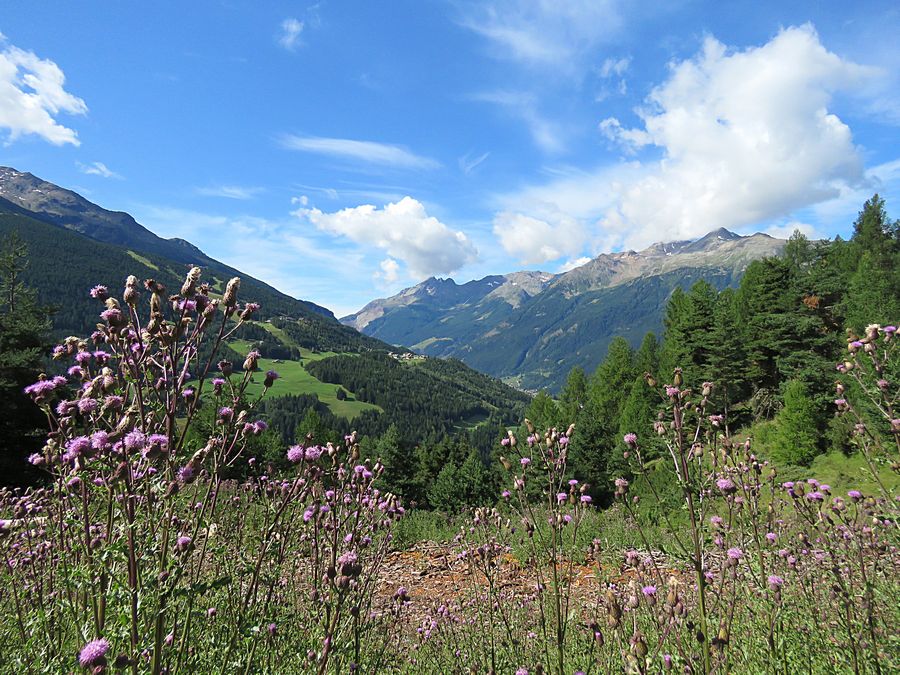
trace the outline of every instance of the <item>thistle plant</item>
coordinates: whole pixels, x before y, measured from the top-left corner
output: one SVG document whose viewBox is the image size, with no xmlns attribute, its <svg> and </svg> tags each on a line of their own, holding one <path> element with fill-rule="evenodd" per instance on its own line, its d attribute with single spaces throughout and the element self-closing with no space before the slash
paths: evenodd
<svg viewBox="0 0 900 675">
<path fill-rule="evenodd" d="M 75 664 L 90 671 L 171 672 L 212 668 L 221 672 L 276 671 L 279 648 L 293 653 L 299 641 L 308 646 L 297 672 L 326 672 L 330 663 L 361 662 L 362 645 L 372 622 L 403 607 L 402 596 L 386 609 L 373 607 L 374 585 L 394 521 L 404 512 L 394 496 L 381 494 L 371 485 L 381 469 L 359 462 L 355 437 L 348 437 L 346 447 L 294 446 L 286 452 L 296 470 L 289 476 L 264 475 L 246 451 L 253 438 L 267 432 L 265 421 L 254 419 L 246 388 L 258 369 L 259 352 L 250 351 L 240 366 L 215 359 L 220 347 L 259 309 L 255 303 L 238 303 L 239 278 L 229 281 L 218 299 L 200 279 L 200 268 L 192 268 L 175 296 L 153 280 L 127 279 L 121 302 L 99 285 L 90 294 L 105 306 L 91 339 L 68 338 L 53 350 L 54 359 L 73 362 L 64 376 L 43 377 L 25 390 L 47 414 L 49 433 L 43 450 L 28 460 L 46 470 L 50 479 L 44 488 L 0 494 L 0 545 L 4 558 L 0 602 L 13 610 L 15 641 L 0 657 L 3 668 L 24 668 L 38 653 L 52 671 L 70 671 Z M 283 641 L 299 604 L 313 619 L 297 640 Z M 225 480 L 225 471 L 241 461 L 249 464 L 249 481 Z M 191 431 L 203 414 L 211 420 L 209 435 L 197 441 Z M 263 395 L 276 383 L 277 373 L 264 374 Z"/>
</svg>

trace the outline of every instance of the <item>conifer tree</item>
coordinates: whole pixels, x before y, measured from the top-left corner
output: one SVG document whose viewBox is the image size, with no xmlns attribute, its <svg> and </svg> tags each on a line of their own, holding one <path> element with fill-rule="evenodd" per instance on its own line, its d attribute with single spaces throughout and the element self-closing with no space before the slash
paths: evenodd
<svg viewBox="0 0 900 675">
<path fill-rule="evenodd" d="M 785 464 L 808 465 L 818 452 L 818 441 L 817 418 L 814 401 L 808 395 L 805 384 L 799 380 L 791 380 L 786 384 L 784 394 L 784 405 L 775 418 L 775 433 L 773 438 L 772 453 L 775 460 Z"/>
</svg>

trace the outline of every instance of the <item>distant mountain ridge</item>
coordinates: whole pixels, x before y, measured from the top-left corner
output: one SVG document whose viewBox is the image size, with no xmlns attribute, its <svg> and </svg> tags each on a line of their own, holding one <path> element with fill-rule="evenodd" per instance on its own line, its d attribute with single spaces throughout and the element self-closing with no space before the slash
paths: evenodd
<svg viewBox="0 0 900 675">
<path fill-rule="evenodd" d="M 33 175 L 10 167 L 0 167 L 0 210 L 53 225 L 102 243 L 116 245 L 143 255 L 159 256 L 171 263 L 178 263 L 176 276 L 181 276 L 189 265 L 199 265 L 220 277 L 241 276 L 244 286 L 269 302 L 268 312 L 302 315 L 311 312 L 334 319 L 331 311 L 312 302 L 296 299 L 207 255 L 191 243 L 180 238 L 165 239 L 148 230 L 127 213 L 107 210 L 71 190 L 63 188 Z"/>
<path fill-rule="evenodd" d="M 786 242 L 760 233 L 744 237 L 721 227 L 696 240 L 656 243 L 641 251 L 626 251 L 600 255 L 583 265 L 561 274 L 525 271 L 487 277 L 459 285 L 451 279 L 430 278 L 391 297 L 372 301 L 357 313 L 341 318 L 342 322 L 389 343 L 406 346 L 428 355 L 457 357 L 478 370 L 513 381 L 524 388 L 558 388 L 571 368 L 578 365 L 590 371 L 601 361 L 610 340 L 620 334 L 636 345 L 647 331 L 660 331 L 667 299 L 676 286 L 687 287 L 702 278 L 719 288 L 735 284 L 751 261 L 779 253 Z"/>
</svg>

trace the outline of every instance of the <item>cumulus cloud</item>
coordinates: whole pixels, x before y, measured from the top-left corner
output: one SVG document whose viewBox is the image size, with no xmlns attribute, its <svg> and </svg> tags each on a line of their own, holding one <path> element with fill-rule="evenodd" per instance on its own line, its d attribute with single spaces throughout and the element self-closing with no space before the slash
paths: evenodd
<svg viewBox="0 0 900 675">
<path fill-rule="evenodd" d="M 285 134 L 279 139 L 283 148 L 369 163 L 408 169 L 434 169 L 441 165 L 435 160 L 417 155 L 401 146 L 370 141 Z"/>
<path fill-rule="evenodd" d="M 506 252 L 519 259 L 522 264 L 535 264 L 555 260 L 565 255 L 574 256 L 583 250 L 586 239 L 586 232 L 582 223 L 573 217 L 558 212 L 545 220 L 520 213 L 504 211 L 496 214 L 493 223 L 493 231 Z"/>
<path fill-rule="evenodd" d="M 71 144 L 76 146 L 80 145 L 76 131 L 59 123 L 56 118 L 61 113 L 84 115 L 89 111 L 84 101 L 65 90 L 65 75 L 56 63 L 47 59 L 41 59 L 32 52 L 23 50 L 13 46 L 7 46 L 0 53 L 0 127 L 9 131 L 8 141 L 13 142 L 23 135 L 34 134 L 55 145 Z"/>
<path fill-rule="evenodd" d="M 451 273 L 477 257 L 477 250 L 462 231 L 454 231 L 434 217 L 428 215 L 423 204 L 408 196 L 395 203 L 390 203 L 380 209 L 372 205 L 362 205 L 327 214 L 315 208 L 302 208 L 295 211 L 295 215 L 313 224 L 320 230 L 345 237 L 357 243 L 375 247 L 384 251 L 393 259 L 403 261 L 415 276 L 426 276 Z M 381 266 L 385 274 L 390 271 Z"/>
<path fill-rule="evenodd" d="M 860 84 L 875 76 L 878 71 L 852 63 L 826 50 L 812 26 L 786 28 L 764 45 L 743 50 L 730 50 L 713 38 L 707 38 L 697 56 L 671 65 L 668 79 L 653 90 L 638 114 L 641 124 L 631 127 L 612 117 L 601 122 L 601 131 L 635 157 L 629 161 L 603 166 L 592 172 L 555 177 L 549 184 L 533 186 L 499 199 L 501 206 L 532 216 L 554 208 L 583 222 L 590 230 L 590 240 L 596 251 L 620 247 L 639 249 L 655 241 L 689 239 L 721 226 L 738 229 L 773 222 L 786 222 L 794 212 L 831 200 L 867 183 L 860 150 L 854 145 L 851 130 L 830 108 L 834 93 L 856 91 Z M 638 160 L 651 152 L 661 159 Z"/>
<path fill-rule="evenodd" d="M 871 70 L 849 62 L 826 50 L 811 26 L 785 29 L 764 46 L 733 52 L 711 37 L 696 57 L 673 66 L 669 79 L 651 93 L 646 108 L 639 112 L 643 127 L 626 129 L 613 119 L 603 122 L 607 135 L 636 150 L 653 145 L 664 150 L 664 159 L 649 168 L 646 176 L 623 187 L 617 206 L 603 217 L 603 228 L 620 233 L 629 247 L 662 238 L 687 239 L 719 226 L 735 227 L 777 218 L 797 209 L 838 196 L 842 187 L 863 180 L 863 161 L 853 142 L 851 129 L 827 108 L 835 91 L 849 90 L 873 74 Z"/>
<path fill-rule="evenodd" d="M 102 162 L 97 161 L 89 164 L 84 164 L 80 162 L 75 162 L 80 172 L 90 175 L 96 175 L 105 178 L 123 179 L 123 177 L 119 174 L 111 170 Z"/>
<path fill-rule="evenodd" d="M 283 20 L 280 26 L 280 30 L 278 36 L 278 43 L 284 48 L 290 51 L 294 50 L 299 46 L 301 37 L 304 27 L 304 23 L 295 18 L 288 18 Z"/>
<path fill-rule="evenodd" d="M 813 240 L 825 238 L 822 234 L 818 232 L 814 226 L 810 224 L 792 220 L 783 224 L 769 226 L 765 231 L 765 233 L 775 238 L 786 239 L 790 238 L 797 230 L 809 239 Z"/>
<path fill-rule="evenodd" d="M 618 0 L 569 0 L 562 2 L 555 0 L 493 0 L 488 2 L 480 1 L 462 5 L 463 12 L 462 25 L 487 39 L 495 49 L 495 55 L 532 65 L 551 66 L 568 69 L 588 50 L 618 32 L 623 26 L 622 12 Z"/>
<path fill-rule="evenodd" d="M 375 277 L 382 280 L 387 284 L 394 284 L 399 278 L 400 265 L 393 258 L 385 258 L 379 265 L 381 271 L 376 273 Z"/>
<path fill-rule="evenodd" d="M 239 200 L 249 200 L 254 198 L 263 191 L 263 188 L 257 187 L 249 187 L 234 185 L 216 185 L 218 186 L 202 187 L 196 188 L 196 193 L 202 196 L 217 197 Z"/>
<path fill-rule="evenodd" d="M 584 265 L 593 260 L 587 256 L 583 256 L 578 258 L 566 260 L 562 265 L 560 265 L 557 271 L 559 273 L 563 273 Z"/>
</svg>

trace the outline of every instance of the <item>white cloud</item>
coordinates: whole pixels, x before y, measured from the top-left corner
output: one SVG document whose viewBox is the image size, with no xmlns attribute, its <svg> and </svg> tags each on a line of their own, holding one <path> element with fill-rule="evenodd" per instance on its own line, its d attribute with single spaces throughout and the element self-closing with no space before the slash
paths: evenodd
<svg viewBox="0 0 900 675">
<path fill-rule="evenodd" d="M 290 51 L 295 50 L 300 44 L 300 40 L 304 27 L 304 23 L 294 18 L 287 18 L 280 24 L 280 31 L 278 35 L 278 43 L 284 48 Z"/>
<path fill-rule="evenodd" d="M 34 134 L 55 145 L 71 144 L 77 146 L 81 144 L 75 131 L 59 123 L 55 117 L 61 113 L 84 115 L 89 111 L 84 101 L 65 90 L 65 75 L 56 63 L 47 59 L 41 59 L 32 52 L 8 45 L 0 54 L 0 127 L 9 131 L 9 142 L 13 142 L 23 135 Z"/>
<path fill-rule="evenodd" d="M 699 56 L 672 66 L 670 79 L 651 93 L 646 110 L 639 111 L 643 127 L 624 130 L 616 120 L 608 120 L 606 132 L 636 150 L 651 145 L 664 149 L 664 159 L 652 167 L 645 177 L 624 187 L 617 206 L 605 215 L 604 228 L 621 233 L 628 247 L 645 244 L 663 237 L 681 239 L 696 236 L 718 226 L 735 227 L 781 217 L 797 209 L 838 196 L 841 186 L 856 184 L 863 179 L 863 163 L 848 126 L 827 109 L 834 91 L 851 89 L 871 75 L 871 71 L 826 51 L 811 26 L 785 29 L 764 46 L 731 53 L 720 42 L 708 37 Z"/>
<path fill-rule="evenodd" d="M 387 284 L 393 284 L 398 280 L 399 276 L 400 265 L 392 258 L 387 258 L 380 262 L 379 266 L 381 271 L 376 273 L 375 277 L 382 280 Z"/>
<path fill-rule="evenodd" d="M 196 193 L 202 196 L 217 197 L 239 200 L 250 200 L 265 190 L 259 187 L 248 187 L 233 185 L 218 185 L 207 187 L 199 187 L 195 189 Z"/>
<path fill-rule="evenodd" d="M 538 109 L 537 98 L 532 94 L 525 92 L 502 90 L 477 93 L 471 96 L 472 100 L 494 104 L 505 109 L 508 114 L 519 119 L 525 123 L 536 145 L 546 152 L 555 153 L 562 152 L 565 148 L 565 134 L 561 125 L 552 122 L 542 115 Z"/>
<path fill-rule="evenodd" d="M 363 205 L 327 214 L 315 208 L 300 208 L 293 214 L 311 223 L 323 231 L 346 237 L 359 244 L 373 246 L 384 251 L 392 258 L 403 261 L 415 276 L 425 276 L 450 273 L 476 258 L 478 252 L 463 232 L 452 230 L 434 217 L 428 215 L 423 205 L 412 197 L 405 197 L 398 202 L 388 204 L 381 210 L 372 205 Z"/>
<path fill-rule="evenodd" d="M 458 164 L 461 170 L 465 175 L 469 175 L 472 171 L 484 162 L 489 157 L 490 153 L 485 151 L 483 154 L 473 157 L 468 153 L 458 159 Z"/>
<path fill-rule="evenodd" d="M 80 162 L 76 162 L 77 168 L 83 173 L 90 175 L 96 175 L 105 178 L 123 179 L 123 177 L 119 174 L 111 170 L 102 162 L 93 162 L 89 164 L 84 164 Z"/>
<path fill-rule="evenodd" d="M 783 224 L 769 226 L 764 232 L 773 237 L 781 239 L 788 239 L 798 230 L 809 239 L 813 240 L 825 238 L 822 234 L 818 232 L 814 226 L 810 224 L 792 220 Z"/>
<path fill-rule="evenodd" d="M 557 273 L 563 273 L 584 265 L 590 262 L 593 259 L 587 256 L 583 256 L 575 259 L 571 259 L 567 260 L 558 268 Z"/>
<path fill-rule="evenodd" d="M 547 219 L 541 219 L 519 213 L 504 211 L 495 215 L 492 230 L 506 252 L 518 258 L 523 265 L 535 264 L 555 260 L 565 255 L 575 256 L 583 250 L 586 240 L 586 232 L 583 224 L 576 219 L 561 213 Z"/>
<path fill-rule="evenodd" d="M 878 71 L 845 60 L 826 50 L 811 26 L 786 28 L 765 45 L 733 52 L 711 37 L 694 58 L 671 64 L 669 78 L 651 92 L 644 107 L 637 112 L 642 124 L 632 128 L 611 117 L 600 126 L 606 135 L 637 156 L 661 151 L 662 159 L 606 165 L 592 172 L 570 175 L 499 198 L 500 207 L 536 216 L 554 208 L 590 226 L 594 251 L 619 247 L 639 249 L 655 241 L 688 239 L 722 226 L 736 229 L 789 219 L 792 213 L 836 198 L 867 183 L 860 152 L 854 144 L 850 128 L 828 108 L 835 92 L 853 92 Z"/>
<path fill-rule="evenodd" d="M 608 78 L 614 75 L 621 78 L 627 71 L 631 62 L 631 57 L 623 57 L 618 59 L 610 58 L 605 59 L 598 70 L 598 74 L 603 78 Z"/>
<path fill-rule="evenodd" d="M 490 41 L 498 57 L 515 60 L 530 65 L 549 66 L 569 70 L 588 50 L 617 33 L 622 28 L 623 22 L 618 0 L 494 0 L 487 2 L 480 0 L 464 5 L 461 24 Z"/>
<path fill-rule="evenodd" d="M 434 169 L 441 165 L 435 160 L 417 155 L 401 146 L 369 141 L 284 134 L 279 140 L 283 148 L 376 164 L 408 169 Z"/>
</svg>

